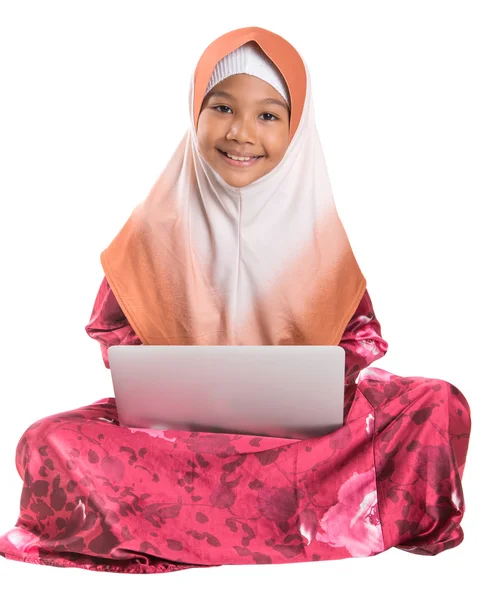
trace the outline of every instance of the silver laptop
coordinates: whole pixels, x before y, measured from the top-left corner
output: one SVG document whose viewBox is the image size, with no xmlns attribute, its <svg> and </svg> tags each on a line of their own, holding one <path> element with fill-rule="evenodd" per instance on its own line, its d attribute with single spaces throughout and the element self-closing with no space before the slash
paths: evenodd
<svg viewBox="0 0 477 600">
<path fill-rule="evenodd" d="M 281 346 L 117 345 L 109 348 L 108 354 L 120 425 L 139 428 L 221 432 L 303 439 L 323 435 L 343 426 L 345 350 L 339 346 Z"/>
</svg>

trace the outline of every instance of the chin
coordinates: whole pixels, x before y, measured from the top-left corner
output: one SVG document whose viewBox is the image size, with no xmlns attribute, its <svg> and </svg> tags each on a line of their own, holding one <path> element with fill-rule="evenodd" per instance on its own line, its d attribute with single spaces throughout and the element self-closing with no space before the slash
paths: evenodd
<svg viewBox="0 0 477 600">
<path fill-rule="evenodd" d="M 243 187 L 255 181 L 260 178 L 263 174 L 262 173 L 258 174 L 245 173 L 241 174 L 239 173 L 235 174 L 228 172 L 224 170 L 218 170 L 218 172 L 224 180 L 230 185 L 234 187 Z"/>
<path fill-rule="evenodd" d="M 248 185 L 257 179 L 259 178 L 257 177 L 256 177 L 248 179 L 238 179 L 230 178 L 223 176 L 222 176 L 225 181 L 231 186 L 239 188 L 244 187 Z"/>
</svg>

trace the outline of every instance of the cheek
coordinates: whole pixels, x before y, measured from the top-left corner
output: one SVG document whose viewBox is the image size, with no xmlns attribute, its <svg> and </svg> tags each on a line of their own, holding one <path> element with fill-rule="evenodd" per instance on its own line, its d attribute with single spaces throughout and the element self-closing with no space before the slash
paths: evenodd
<svg viewBox="0 0 477 600">
<path fill-rule="evenodd" d="M 199 147 L 203 154 L 210 153 L 214 151 L 217 139 L 217 132 L 215 129 L 207 119 L 200 120 L 200 117 L 199 119 L 197 131 L 197 135 Z"/>
<path fill-rule="evenodd" d="M 289 143 L 289 133 L 287 128 L 284 128 L 279 131 L 274 132 L 273 136 L 270 136 L 267 142 L 267 148 L 270 155 L 279 160 L 284 156 L 288 147 Z"/>
<path fill-rule="evenodd" d="M 271 155 L 275 161 L 275 162 L 279 162 L 284 156 L 287 150 L 288 146 L 288 141 L 287 139 L 284 143 L 283 139 L 277 140 L 271 149 Z"/>
<path fill-rule="evenodd" d="M 204 145 L 205 145 L 210 135 L 210 128 L 209 124 L 205 115 L 201 114 L 198 120 L 197 133 L 198 141 Z"/>
</svg>

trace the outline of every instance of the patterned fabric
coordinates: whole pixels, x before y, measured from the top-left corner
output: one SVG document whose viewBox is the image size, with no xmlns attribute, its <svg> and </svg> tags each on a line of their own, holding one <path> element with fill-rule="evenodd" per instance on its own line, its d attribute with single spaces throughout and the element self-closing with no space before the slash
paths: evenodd
<svg viewBox="0 0 477 600">
<path fill-rule="evenodd" d="M 282 563 L 371 556 L 394 546 L 418 554 L 436 554 L 459 544 L 464 537 L 460 524 L 464 511 L 462 479 L 470 431 L 470 411 L 466 399 L 454 385 L 439 379 L 399 376 L 369 365 L 387 352 L 367 290 L 340 343 L 346 352 L 345 425 L 329 435 L 309 440 L 125 428 L 118 425 L 114 398 L 105 398 L 86 406 L 43 418 L 30 426 L 17 444 L 16 467 L 23 480 L 20 515 L 15 527 L 0 537 L 0 554 L 9 559 L 56 566 L 131 573 L 153 573 L 226 564 Z M 109 345 L 140 343 L 126 320 L 104 278 L 86 331 L 100 343 L 105 367 Z"/>
</svg>

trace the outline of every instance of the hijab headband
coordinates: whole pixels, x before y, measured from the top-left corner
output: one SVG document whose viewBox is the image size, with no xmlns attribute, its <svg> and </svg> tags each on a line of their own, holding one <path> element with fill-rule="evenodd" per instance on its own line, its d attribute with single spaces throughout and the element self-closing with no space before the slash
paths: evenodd
<svg viewBox="0 0 477 600">
<path fill-rule="evenodd" d="M 271 85 L 284 99 L 290 107 L 290 102 L 289 95 L 286 83 L 280 72 L 273 63 L 263 52 L 255 42 L 248 42 L 227 55 L 219 61 L 215 67 L 206 89 L 205 95 L 216 85 L 223 80 L 235 74 L 246 74 L 257 77 Z"/>
</svg>

